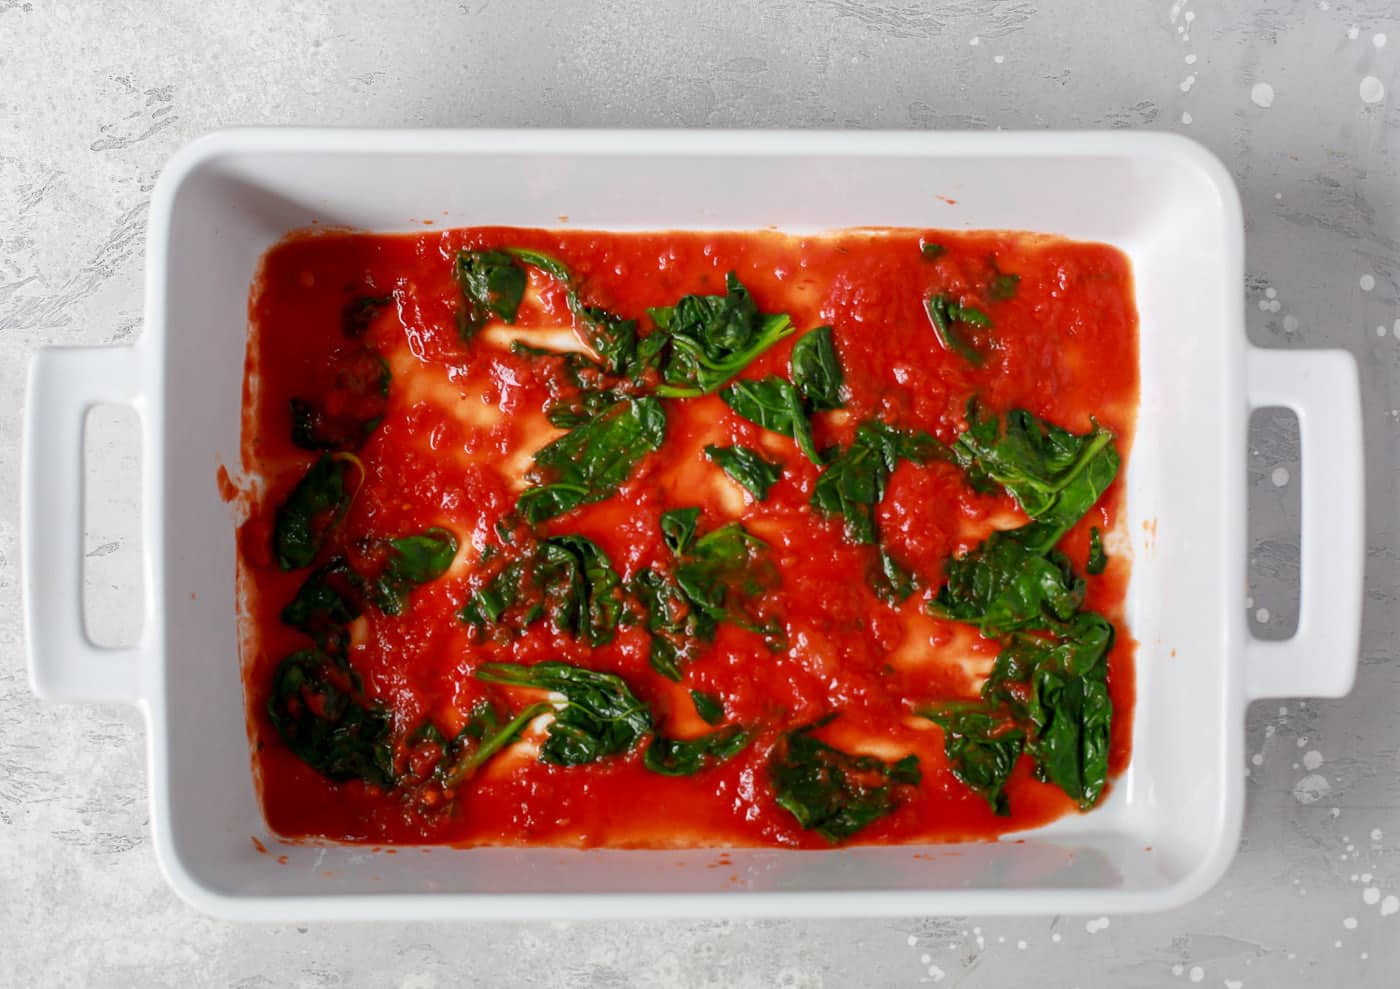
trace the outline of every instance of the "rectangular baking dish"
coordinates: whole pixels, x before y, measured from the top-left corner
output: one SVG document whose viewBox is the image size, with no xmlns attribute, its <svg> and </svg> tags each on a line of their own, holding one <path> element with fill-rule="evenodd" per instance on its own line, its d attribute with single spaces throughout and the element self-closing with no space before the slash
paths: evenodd
<svg viewBox="0 0 1400 989">
<path fill-rule="evenodd" d="M 882 133 L 239 130 L 206 136 L 173 157 L 154 191 L 149 229 L 144 333 L 133 347 L 42 350 L 31 364 L 23 468 L 23 546 L 29 670 L 35 692 L 55 700 L 134 701 L 147 713 L 153 830 L 160 865 L 177 892 L 208 913 L 248 920 L 822 915 L 1123 912 L 1169 908 L 1200 894 L 1223 873 L 1238 843 L 1243 807 L 1243 713 L 1252 698 L 1345 694 L 1353 681 L 1359 630 L 1363 561 L 1363 467 L 1357 369 L 1343 351 L 1259 351 L 1247 345 L 1243 322 L 1243 228 L 1237 192 L 1217 159 L 1182 137 L 1145 133 Z M 238 470 L 248 289 L 260 254 L 287 232 L 313 224 L 380 231 L 423 230 L 422 223 L 618 229 L 816 229 L 885 225 L 965 229 L 1026 229 L 1112 243 L 1132 258 L 1141 324 L 1141 411 L 1126 481 L 1134 568 L 1127 608 L 1139 644 L 1132 765 L 1100 809 L 997 842 L 945 846 L 793 850 L 624 851 L 532 849 L 398 849 L 279 843 L 261 818 L 250 769 L 236 625 L 234 521 L 214 479 L 219 465 Z M 129 403 L 139 411 L 143 444 L 144 634 L 133 648 L 98 649 L 84 635 L 81 601 L 82 430 L 85 411 L 96 402 Z M 1297 635 L 1281 643 L 1252 639 L 1245 624 L 1245 453 L 1249 410 L 1284 405 L 1299 415 L 1302 441 L 1302 599 Z"/>
</svg>

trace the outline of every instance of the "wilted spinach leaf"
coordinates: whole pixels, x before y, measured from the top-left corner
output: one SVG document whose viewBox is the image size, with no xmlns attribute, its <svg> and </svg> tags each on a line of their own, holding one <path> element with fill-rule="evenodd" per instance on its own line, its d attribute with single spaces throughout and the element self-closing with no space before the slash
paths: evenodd
<svg viewBox="0 0 1400 989">
<path fill-rule="evenodd" d="M 690 694 L 697 713 L 706 723 L 712 726 L 720 724 L 724 717 L 724 710 L 722 702 L 714 696 L 701 691 L 692 689 Z"/>
<path fill-rule="evenodd" d="M 545 408 L 546 415 L 552 425 L 562 429 L 571 429 L 594 419 L 617 403 L 629 397 L 638 390 L 629 383 L 621 381 L 600 364 L 576 351 L 559 352 L 531 346 L 516 340 L 511 343 L 511 351 L 518 355 L 556 361 L 562 374 L 551 375 L 548 380 L 550 399 Z M 573 387 L 563 387 L 563 382 Z"/>
<path fill-rule="evenodd" d="M 749 630 L 771 636 L 779 634 L 771 623 L 761 622 L 750 612 L 752 599 L 770 587 L 776 578 L 776 572 L 766 557 L 767 543 L 749 533 L 736 521 L 713 530 L 696 540 L 690 552 L 681 558 L 675 572 L 676 581 L 691 606 L 716 621 L 727 620 Z"/>
<path fill-rule="evenodd" d="M 689 552 L 695 538 L 700 512 L 699 507 L 689 507 L 668 510 L 661 515 L 659 524 L 665 543 L 673 554 L 679 555 Z"/>
<path fill-rule="evenodd" d="M 1042 420 L 1022 409 L 1006 413 L 1004 430 L 996 415 L 982 415 L 975 402 L 970 402 L 967 411 L 968 427 L 952 445 L 952 453 L 974 481 L 983 476 L 1003 486 L 1038 526 L 1026 535 L 1026 542 L 1049 549 L 1097 502 L 1116 476 L 1120 461 L 1110 431 L 1099 426 L 1080 436 Z"/>
<path fill-rule="evenodd" d="M 944 348 L 957 354 L 976 367 L 981 367 L 985 361 L 983 356 L 962 333 L 961 325 L 989 328 L 992 324 L 989 317 L 979 309 L 962 305 L 949 299 L 946 295 L 939 293 L 929 297 L 924 304 L 931 323 L 940 342 Z"/>
<path fill-rule="evenodd" d="M 522 582 L 529 571 L 529 560 L 515 560 L 505 565 L 488 581 L 470 597 L 458 615 L 465 622 L 480 628 L 501 621 L 509 609 L 515 605 L 521 594 Z M 543 613 L 542 607 L 534 617 Z"/>
<path fill-rule="evenodd" d="M 993 259 L 992 265 L 993 273 L 988 283 L 988 296 L 995 301 L 1006 301 L 1014 298 L 1017 293 L 1021 275 L 1001 272 Z"/>
<path fill-rule="evenodd" d="M 842 370 L 835 353 L 831 326 L 820 326 L 807 333 L 794 345 L 790 360 L 790 367 L 793 383 L 805 398 L 809 409 L 818 411 L 835 409 L 841 406 L 841 391 L 844 381 Z"/>
<path fill-rule="evenodd" d="M 1045 632 L 1013 634 L 1002 650 L 982 691 L 984 701 L 1008 713 L 1027 732 L 1027 751 L 1035 759 L 1037 778 L 1057 784 L 1085 810 L 1096 803 L 1107 782 L 1112 713 L 1107 687 L 1107 657 L 1115 636 L 1112 624 L 1094 612 L 1082 612 L 1066 623 L 1057 623 Z"/>
<path fill-rule="evenodd" d="M 689 397 L 713 392 L 722 386 L 760 354 L 797 331 L 786 314 L 765 315 L 759 312 L 747 289 L 732 270 L 726 277 L 726 293 L 722 295 L 687 295 L 670 307 L 654 308 L 649 311 L 656 326 L 644 349 L 659 352 L 664 383 L 656 392 L 663 397 Z"/>
<path fill-rule="evenodd" d="M 543 591 L 546 610 L 559 630 L 597 646 L 612 641 L 622 610 L 621 582 L 608 557 L 591 539 L 578 535 L 561 535 L 544 540 L 540 545 L 535 579 Z"/>
<path fill-rule="evenodd" d="M 698 654 L 701 642 L 713 641 L 719 621 L 727 621 L 765 636 L 771 647 L 782 643 L 782 628 L 776 620 L 762 618 L 755 609 L 756 599 L 773 584 L 777 572 L 766 558 L 767 544 L 745 531 L 739 523 L 730 523 L 695 539 L 698 509 L 675 509 L 662 516 L 663 536 L 678 560 L 674 572 L 664 573 L 648 567 L 638 571 L 628 586 L 646 613 L 646 629 L 651 633 L 650 662 L 654 669 L 671 680 L 680 681 L 682 666 Z"/>
<path fill-rule="evenodd" d="M 450 567 L 457 550 L 457 540 L 451 532 L 437 527 L 432 527 L 421 533 L 390 540 L 389 545 L 392 555 L 384 569 L 373 583 L 375 603 L 385 615 L 399 615 L 412 588 L 439 578 Z"/>
<path fill-rule="evenodd" d="M 927 434 L 903 432 L 876 420 L 872 420 L 859 425 L 853 444 L 837 455 L 818 477 L 810 502 L 827 513 L 844 515 L 847 535 L 857 543 L 872 543 L 876 540 L 874 510 L 883 498 L 889 477 L 902 458 L 922 464 L 927 458 L 944 453 L 943 445 Z"/>
<path fill-rule="evenodd" d="M 383 787 L 392 787 L 396 781 L 391 741 L 392 715 L 378 704 L 365 703 L 354 674 L 319 651 L 309 648 L 284 657 L 275 673 L 267 709 L 271 723 L 291 752 L 334 783 L 357 779 Z"/>
<path fill-rule="evenodd" d="M 559 662 L 545 662 L 530 666 L 507 663 L 486 663 L 477 669 L 477 678 L 488 682 L 547 690 L 564 696 L 564 703 L 557 710 L 540 753 L 541 761 L 562 766 L 577 766 L 631 750 L 653 728 L 650 712 L 619 676 L 582 668 Z"/>
<path fill-rule="evenodd" d="M 695 608 L 678 585 L 673 576 L 648 567 L 637 572 L 629 583 L 629 589 L 640 603 L 646 616 L 645 626 L 650 634 L 649 663 L 655 671 L 677 683 L 681 678 L 681 668 L 699 653 L 699 642 L 713 640 L 717 624 L 711 617 Z"/>
<path fill-rule="evenodd" d="M 276 512 L 273 537 L 274 554 L 281 569 L 291 570 L 309 566 L 318 554 L 328 534 L 343 516 L 354 493 L 347 483 L 347 473 L 359 462 L 347 454 L 329 455 L 319 457 Z"/>
<path fill-rule="evenodd" d="M 310 574 L 302 584 L 295 596 L 282 610 L 280 616 L 282 622 L 309 635 L 322 651 L 333 656 L 342 656 L 349 642 L 345 627 L 362 613 L 365 590 L 363 579 L 350 568 L 344 557 L 336 556 Z"/>
<path fill-rule="evenodd" d="M 643 456 L 660 448 L 665 436 L 666 416 L 661 403 L 654 398 L 646 397 L 617 403 L 596 418 L 580 425 L 564 436 L 546 446 L 535 455 L 534 480 L 545 482 L 522 493 L 516 506 L 530 524 L 536 524 L 580 506 L 610 497 L 627 478 Z"/>
<path fill-rule="evenodd" d="M 1089 552 L 1086 564 L 1086 571 L 1092 575 L 1101 575 L 1107 567 L 1108 559 L 1102 543 L 1099 529 L 1091 526 L 1089 538 Z"/>
<path fill-rule="evenodd" d="M 803 829 L 814 830 L 834 845 L 852 836 L 872 822 L 893 812 L 899 804 L 896 788 L 901 785 L 918 786 L 922 776 L 916 755 L 909 755 L 892 764 L 871 756 L 850 754 L 815 739 L 811 733 L 834 719 L 834 714 L 787 733 L 774 751 L 769 770 L 779 805 L 793 814 Z"/>
<path fill-rule="evenodd" d="M 538 268 L 560 282 L 566 289 L 568 303 L 586 342 L 602 361 L 601 370 L 610 375 L 638 378 L 646 368 L 646 362 L 640 358 L 636 322 L 583 302 L 570 269 L 563 262 L 546 253 L 524 248 L 507 248 L 506 252 L 520 261 Z"/>
<path fill-rule="evenodd" d="M 868 577 L 872 589 L 880 600 L 891 607 L 901 604 L 920 588 L 920 584 L 916 576 L 896 559 L 885 547 L 881 546 L 877 552 L 876 568 L 871 571 Z"/>
<path fill-rule="evenodd" d="M 1096 804 L 1106 784 L 1111 730 L 1112 706 L 1105 680 L 1085 676 L 1069 677 L 1047 670 L 1039 670 L 1034 678 L 1030 717 L 1035 730 L 1029 750 L 1036 760 L 1040 777 L 1058 786 L 1085 810 Z"/>
<path fill-rule="evenodd" d="M 769 430 L 791 437 L 806 456 L 815 464 L 820 465 L 822 461 L 813 441 L 810 423 L 802 395 L 794 384 L 784 379 L 771 375 L 763 379 L 737 381 L 722 390 L 721 398 L 737 414 Z"/>
<path fill-rule="evenodd" d="M 737 725 L 732 725 L 696 738 L 680 740 L 656 735 L 645 751 L 643 760 L 645 768 L 656 773 L 669 776 L 690 776 L 728 761 L 744 749 L 750 740 L 749 732 Z"/>
<path fill-rule="evenodd" d="M 569 534 L 543 539 L 524 557 L 507 564 L 494 577 L 470 597 L 459 614 L 462 620 L 481 629 L 497 623 L 519 630 L 544 617 L 549 617 L 560 631 L 596 646 L 611 642 L 622 614 L 621 582 L 606 554 L 592 541 L 580 535 Z"/>
<path fill-rule="evenodd" d="M 728 475 L 741 485 L 758 501 L 766 499 L 770 488 L 782 475 L 782 467 L 766 459 L 752 449 L 741 446 L 721 447 L 710 445 L 705 447 L 705 453 L 708 459 L 720 466 Z"/>
<path fill-rule="evenodd" d="M 1107 686 L 1107 656 L 1114 640 L 1114 628 L 1104 617 L 1092 612 L 1083 612 L 1044 635 L 1015 635 L 1000 654 L 982 693 L 987 700 L 1004 705 L 1029 726 L 1027 750 L 1035 760 L 1038 777 L 1058 785 L 1085 810 L 1096 803 L 1106 784 L 1111 736 L 1112 708 Z"/>
<path fill-rule="evenodd" d="M 553 706 L 545 701 L 526 707 L 502 725 L 500 715 L 492 704 L 484 703 L 474 709 L 466 725 L 455 739 L 444 747 L 444 758 L 438 767 L 444 788 L 455 788 L 470 780 L 480 768 L 502 749 L 514 742 L 529 723 L 537 717 L 553 710 Z"/>
<path fill-rule="evenodd" d="M 454 275 L 463 294 L 464 306 L 459 318 L 459 330 L 463 340 L 470 340 L 492 317 L 513 325 L 527 284 L 527 274 L 510 253 L 500 250 L 467 250 L 458 252 L 454 265 Z"/>
<path fill-rule="evenodd" d="M 924 242 L 920 248 L 922 257 L 926 260 L 931 261 L 936 260 L 944 255 L 948 249 L 945 246 L 937 243 L 929 242 Z"/>
<path fill-rule="evenodd" d="M 954 776 L 985 799 L 998 816 L 1010 814 L 1004 787 L 1024 747 L 1026 735 L 1002 716 L 986 706 L 953 703 L 920 711 L 921 715 L 937 723 L 944 731 L 944 751 Z"/>
<path fill-rule="evenodd" d="M 1067 558 L 1062 553 L 1027 544 L 1024 537 L 1031 527 L 1014 530 L 995 532 L 965 557 L 949 559 L 945 565 L 947 582 L 929 606 L 930 612 L 951 619 L 977 625 L 983 634 L 994 637 L 1024 628 L 1041 628 L 1054 621 L 1067 622 L 1083 603 L 1085 583 L 1073 573 Z"/>
</svg>

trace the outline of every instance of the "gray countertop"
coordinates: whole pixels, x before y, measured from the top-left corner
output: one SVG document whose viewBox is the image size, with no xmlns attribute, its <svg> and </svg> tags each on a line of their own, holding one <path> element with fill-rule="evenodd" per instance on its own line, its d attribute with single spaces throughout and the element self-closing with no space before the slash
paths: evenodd
<svg viewBox="0 0 1400 989">
<path fill-rule="evenodd" d="M 462 984 L 813 986 L 899 984 L 1082 986 L 1392 984 L 1400 955 L 1400 537 L 1394 506 L 1400 410 L 1400 23 L 1392 0 L 1207 3 L 859 0 L 565 3 L 477 0 L 454 4 L 183 2 L 0 0 L 0 886 L 0 985 Z M 1346 700 L 1257 703 L 1248 716 L 1248 800 L 1243 847 L 1225 879 L 1201 900 L 1171 913 L 1144 917 L 568 924 L 311 926 L 237 926 L 199 916 L 172 895 L 158 873 L 149 836 L 142 723 L 134 708 L 44 706 L 30 695 L 24 667 L 18 562 L 18 462 L 26 356 L 37 345 L 129 340 L 140 332 L 144 235 L 153 180 L 172 151 L 201 132 L 243 123 L 446 126 L 974 128 L 1156 128 L 1194 136 L 1222 158 L 1239 184 L 1246 212 L 1248 335 L 1259 346 L 1347 348 L 1361 360 L 1369 480 L 1366 614 L 1357 687 Z M 95 415 L 89 435 L 90 470 L 103 482 L 89 497 L 86 576 L 92 630 L 106 640 L 132 639 L 139 555 L 130 410 Z M 1258 635 L 1286 636 L 1296 618 L 1298 440 L 1289 418 L 1264 414 L 1250 432 L 1250 617 Z"/>
</svg>

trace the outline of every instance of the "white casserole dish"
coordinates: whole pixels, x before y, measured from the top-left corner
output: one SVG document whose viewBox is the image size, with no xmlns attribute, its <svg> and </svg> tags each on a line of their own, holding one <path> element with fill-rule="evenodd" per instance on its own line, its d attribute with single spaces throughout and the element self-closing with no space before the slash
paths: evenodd
<svg viewBox="0 0 1400 989">
<path fill-rule="evenodd" d="M 1197 145 L 1175 136 L 1137 133 L 839 133 L 241 130 L 207 136 L 178 153 L 161 176 L 150 211 L 145 332 L 134 347 L 42 350 L 31 364 L 23 471 L 23 545 L 29 666 L 34 691 L 50 699 L 136 702 L 147 713 L 153 829 L 160 866 L 181 896 L 214 915 L 251 920 L 912 914 L 1122 912 L 1169 908 L 1200 894 L 1220 876 L 1236 849 L 1243 811 L 1243 711 L 1252 698 L 1344 694 L 1354 679 L 1363 571 L 1362 443 L 1356 366 L 1343 351 L 1261 351 L 1247 346 L 1243 322 L 1243 230 L 1238 195 L 1221 164 Z M 1041 231 L 1114 244 L 1131 256 L 1141 325 L 1141 410 L 1128 472 L 1128 531 L 1135 559 L 1127 613 L 1139 646 L 1132 764 L 1100 809 L 995 843 L 823 851 L 733 850 L 717 869 L 718 852 L 439 848 L 386 855 L 358 846 L 281 845 L 264 824 L 252 784 L 237 645 L 234 522 L 214 480 L 219 464 L 237 471 L 248 290 L 260 254 L 287 232 L 313 223 L 385 231 L 468 225 L 558 226 L 564 216 L 572 228 L 810 230 L 872 225 Z M 143 638 L 131 649 L 97 649 L 83 633 L 80 572 L 83 413 L 97 401 L 135 405 L 142 419 L 145 609 Z M 1302 439 L 1302 596 L 1298 634 L 1283 643 L 1251 639 L 1245 623 L 1245 460 L 1248 411 L 1282 405 L 1298 413 Z"/>
</svg>

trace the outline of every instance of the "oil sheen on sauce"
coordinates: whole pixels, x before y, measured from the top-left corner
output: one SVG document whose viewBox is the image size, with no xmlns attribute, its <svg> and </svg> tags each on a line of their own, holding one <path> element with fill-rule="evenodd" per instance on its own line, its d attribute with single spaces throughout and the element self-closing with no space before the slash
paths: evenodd
<svg viewBox="0 0 1400 989">
<path fill-rule="evenodd" d="M 849 443 L 857 424 L 872 417 L 951 442 L 962 428 L 970 395 L 998 413 L 1018 407 L 1079 433 L 1094 419 L 1114 431 L 1125 468 L 1098 504 L 1060 544 L 1083 574 L 1090 525 L 1110 534 L 1108 570 L 1088 579 L 1087 604 L 1118 627 L 1107 678 L 1114 710 L 1110 769 L 1116 776 L 1130 760 L 1134 645 L 1122 611 L 1131 562 L 1119 548 L 1124 476 L 1138 398 L 1137 326 L 1129 261 L 1114 248 L 1026 234 L 864 230 L 797 238 L 775 232 L 637 234 L 474 228 L 411 235 L 295 234 L 268 251 L 253 287 L 244 414 L 243 470 L 264 482 L 239 533 L 245 688 L 254 767 L 268 824 L 280 835 L 355 842 L 636 847 L 751 846 L 830 847 L 775 804 L 766 759 L 780 733 L 839 710 L 822 737 L 842 748 L 891 759 L 917 754 L 924 776 L 895 812 L 862 830 L 851 842 L 884 844 L 987 838 L 1078 812 L 1060 790 L 1035 780 L 1023 755 L 1007 787 L 1011 816 L 1000 817 L 949 772 L 940 728 L 912 713 L 919 702 L 974 697 L 999 648 L 969 627 L 931 617 L 924 608 L 948 558 L 1025 519 L 1009 495 L 975 493 L 951 463 L 899 464 L 876 514 L 883 541 L 918 574 L 925 590 L 892 609 L 865 585 L 875 549 L 845 540 L 840 519 L 815 514 L 807 503 L 818 471 L 789 440 L 735 415 L 717 396 L 667 401 L 667 443 L 643 461 L 617 495 L 546 522 L 549 533 L 583 533 L 604 549 L 624 579 L 666 553 L 657 525 L 667 508 L 699 506 L 704 529 L 736 519 L 767 542 L 780 578 L 773 602 L 785 625 L 789 648 L 775 653 L 756 635 L 727 624 L 676 684 L 651 671 L 644 628 L 621 628 L 609 645 L 589 648 L 539 621 L 507 647 L 474 645 L 456 614 L 478 583 L 478 554 L 519 493 L 533 452 L 560 434 L 544 417 L 550 381 L 542 363 L 510 352 L 512 338 L 552 349 L 580 348 L 563 288 L 534 269 L 515 326 L 491 325 L 468 344 L 459 338 L 453 259 L 461 248 L 524 246 L 552 254 L 571 266 L 587 302 L 635 319 L 688 293 L 723 293 L 726 272 L 736 271 L 764 312 L 787 312 L 801 330 L 829 323 L 846 378 L 845 408 L 813 417 L 817 447 Z M 350 661 L 369 695 L 391 708 L 399 743 L 427 719 L 451 732 L 486 695 L 517 710 L 539 694 L 480 683 L 472 672 L 486 660 L 561 660 L 622 675 L 673 738 L 704 732 L 688 693 L 695 688 L 723 699 L 728 719 L 754 728 L 755 740 L 739 757 L 695 776 L 672 778 L 645 771 L 639 752 L 567 769 L 538 761 L 538 723 L 451 797 L 432 805 L 356 781 L 334 784 L 291 755 L 268 720 L 269 683 L 280 658 L 308 644 L 277 617 L 306 574 L 279 570 L 269 548 L 274 514 L 315 456 L 291 444 L 288 400 L 329 391 L 328 356 L 345 346 L 340 317 L 348 298 L 393 295 L 363 337 L 386 357 L 393 379 L 382 421 L 358 453 L 365 476 L 342 524 L 346 537 L 401 534 L 439 525 L 458 536 L 459 555 L 444 577 L 416 589 L 398 617 L 369 610 L 353 625 Z M 923 305 L 931 291 L 980 293 L 990 269 L 1021 275 L 1015 297 L 987 305 L 996 323 L 982 368 L 940 347 Z M 766 500 L 757 503 L 703 455 L 706 444 L 750 446 L 785 470 Z M 794 336 L 763 353 L 740 376 L 786 375 Z M 947 248 L 935 261 L 919 251 L 929 239 Z"/>
</svg>

